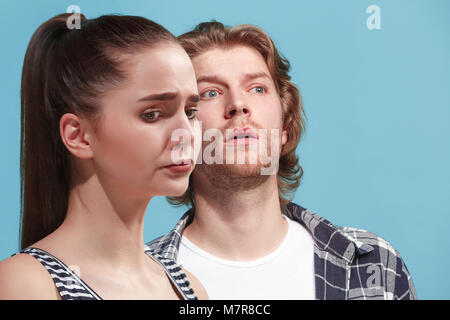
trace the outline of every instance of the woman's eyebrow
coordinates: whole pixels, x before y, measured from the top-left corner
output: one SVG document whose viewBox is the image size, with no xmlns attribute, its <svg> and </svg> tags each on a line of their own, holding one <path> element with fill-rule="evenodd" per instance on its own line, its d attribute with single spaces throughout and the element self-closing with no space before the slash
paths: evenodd
<svg viewBox="0 0 450 320">
<path fill-rule="evenodd" d="M 152 94 L 145 96 L 139 99 L 138 102 L 145 101 L 156 101 L 154 100 L 161 101 L 168 101 L 175 100 L 178 96 L 178 92 L 163 92 L 165 93 L 160 93 Z M 191 94 L 188 98 L 188 100 L 193 102 L 197 102 L 200 100 L 200 96 L 197 94 Z"/>
<path fill-rule="evenodd" d="M 178 94 L 177 92 L 163 92 L 165 93 L 160 93 L 152 94 L 145 96 L 139 99 L 138 102 L 143 101 L 147 101 L 160 100 L 165 101 L 172 100 L 176 99 L 176 98 Z"/>
<path fill-rule="evenodd" d="M 188 99 L 189 101 L 194 102 L 199 102 L 200 100 L 200 95 L 196 94 L 193 94 L 189 96 Z"/>
</svg>

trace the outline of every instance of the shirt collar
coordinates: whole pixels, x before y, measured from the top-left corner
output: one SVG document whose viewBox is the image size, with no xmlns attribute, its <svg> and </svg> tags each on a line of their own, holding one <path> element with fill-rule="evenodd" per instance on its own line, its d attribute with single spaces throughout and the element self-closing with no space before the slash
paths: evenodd
<svg viewBox="0 0 450 320">
<path fill-rule="evenodd" d="M 353 238 L 347 233 L 342 232 L 340 228 L 336 227 L 327 220 L 312 212 L 302 207 L 291 202 L 282 211 L 284 215 L 302 224 L 309 231 L 318 247 L 335 255 L 345 260 L 350 263 L 352 262 L 356 254 L 362 255 L 371 252 L 374 248 Z"/>
<path fill-rule="evenodd" d="M 284 214 L 291 219 L 296 221 L 303 225 L 309 231 L 313 238 L 315 243 L 319 248 L 337 256 L 345 260 L 351 264 L 356 254 L 363 255 L 375 250 L 372 246 L 361 242 L 353 238 L 347 233 L 345 233 L 325 219 L 314 213 L 302 207 L 291 202 L 281 210 Z M 191 222 L 194 215 L 191 208 L 182 217 L 170 232 L 157 241 L 158 245 L 151 250 L 169 259 L 176 261 L 182 234 L 184 230 Z"/>
</svg>

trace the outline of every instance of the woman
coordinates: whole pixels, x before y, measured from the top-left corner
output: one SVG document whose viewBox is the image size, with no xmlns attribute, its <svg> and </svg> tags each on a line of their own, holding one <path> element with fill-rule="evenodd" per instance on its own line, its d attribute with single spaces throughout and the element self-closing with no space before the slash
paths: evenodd
<svg viewBox="0 0 450 320">
<path fill-rule="evenodd" d="M 175 129 L 184 129 L 191 133 L 198 97 L 195 75 L 189 58 L 170 33 L 160 25 L 141 17 L 125 16 L 104 16 L 90 20 L 81 15 L 81 28 L 70 30 L 67 26 L 68 14 L 62 14 L 51 19 L 40 26 L 31 39 L 25 57 L 22 76 L 21 99 L 22 110 L 21 125 L 22 129 L 21 148 L 22 214 L 21 247 L 26 249 L 0 263 L 0 299 L 192 299 L 206 297 L 203 288 L 191 274 L 186 275 L 177 265 L 171 265 L 160 256 L 153 254 L 144 247 L 143 232 L 144 213 L 151 198 L 158 195 L 181 195 L 187 188 L 189 175 L 193 168 L 192 156 L 188 155 L 179 165 L 172 163 L 172 153 L 180 149 L 181 141 L 172 141 L 171 134 Z"/>
</svg>

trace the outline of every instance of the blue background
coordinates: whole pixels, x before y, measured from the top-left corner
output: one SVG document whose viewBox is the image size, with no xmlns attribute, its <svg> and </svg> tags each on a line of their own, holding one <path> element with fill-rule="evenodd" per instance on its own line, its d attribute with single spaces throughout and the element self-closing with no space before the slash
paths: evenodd
<svg viewBox="0 0 450 320">
<path fill-rule="evenodd" d="M 363 0 L 343 1 L 226 1 L 82 1 L 78 0 L 64 1 L 1 1 L 0 5 L 1 66 L 0 169 L 0 260 L 18 251 L 20 186 L 19 177 L 20 100 L 20 78 L 24 54 L 31 35 L 41 23 L 55 15 L 66 11 L 68 5 L 77 4 L 88 18 L 111 13 L 141 15 L 161 23 L 176 35 L 188 31 L 199 22 L 215 19 L 229 25 L 249 23 L 262 27 L 274 40 L 280 50 L 291 62 L 293 80 L 301 90 L 308 119 L 306 133 L 297 151 L 305 172 L 303 182 L 296 194 L 295 201 L 338 225 L 352 226 L 372 231 L 389 241 L 401 254 L 413 278 L 419 299 L 450 299 L 450 242 L 448 238 L 450 227 L 450 55 L 450 1 L 398 1 Z M 145 223 L 145 241 L 150 240 L 170 230 L 185 209 L 170 207 L 163 197 L 151 200 Z M 381 30 L 368 30 L 366 8 L 373 3 L 381 8 Z"/>
</svg>

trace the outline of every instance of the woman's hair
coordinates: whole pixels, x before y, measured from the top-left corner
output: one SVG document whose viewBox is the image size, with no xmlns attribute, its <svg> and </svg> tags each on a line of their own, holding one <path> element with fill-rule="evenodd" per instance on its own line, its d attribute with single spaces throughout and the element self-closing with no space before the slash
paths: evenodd
<svg viewBox="0 0 450 320">
<path fill-rule="evenodd" d="M 301 96 L 298 89 L 290 80 L 289 72 L 290 66 L 289 61 L 280 55 L 270 37 L 261 29 L 252 25 L 239 25 L 235 27 L 226 27 L 221 23 L 213 21 L 198 24 L 193 30 L 178 37 L 179 41 L 191 59 L 209 50 L 217 48 L 224 49 L 240 46 L 246 46 L 257 50 L 263 57 L 267 65 L 279 95 L 283 112 L 283 127 L 287 132 L 287 143 L 283 146 L 279 163 L 279 170 L 277 176 L 280 204 L 283 208 L 292 199 L 292 195 L 299 186 L 303 173 L 295 152 L 305 127 L 305 117 Z M 193 180 L 191 175 L 189 182 L 189 187 L 185 194 L 179 197 L 167 197 L 168 202 L 174 205 L 187 205 L 195 208 Z"/>
<path fill-rule="evenodd" d="M 71 187 L 72 173 L 71 157 L 60 136 L 59 123 L 63 114 L 70 113 L 95 121 L 99 117 L 98 98 L 126 78 L 126 72 L 121 67 L 127 55 L 132 55 L 145 48 L 151 47 L 163 42 L 176 42 L 175 37 L 160 25 L 145 18 L 134 16 L 104 15 L 95 19 L 86 19 L 84 15 L 80 14 L 81 23 L 79 29 L 68 29 L 68 20 L 72 14 L 61 14 L 43 23 L 32 36 L 25 55 L 22 74 L 21 93 L 21 220 L 21 249 L 26 247 L 48 235 L 61 225 L 67 213 L 69 192 Z"/>
</svg>

